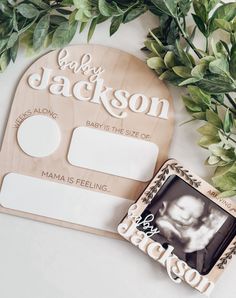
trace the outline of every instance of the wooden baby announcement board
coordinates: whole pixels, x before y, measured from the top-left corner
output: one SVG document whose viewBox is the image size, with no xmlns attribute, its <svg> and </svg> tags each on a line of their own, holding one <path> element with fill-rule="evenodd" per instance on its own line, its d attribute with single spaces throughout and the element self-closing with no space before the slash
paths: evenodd
<svg viewBox="0 0 236 298">
<path fill-rule="evenodd" d="M 12 105 L 2 146 L 0 160 L 0 177 L 1 189 L 0 196 L 1 212 L 105 235 L 116 236 L 116 227 L 132 203 L 142 192 L 167 156 L 173 130 L 173 106 L 171 97 L 167 88 L 143 62 L 131 55 L 115 49 L 94 45 L 74 46 L 51 52 L 37 60 L 26 72 L 19 82 Z"/>
</svg>

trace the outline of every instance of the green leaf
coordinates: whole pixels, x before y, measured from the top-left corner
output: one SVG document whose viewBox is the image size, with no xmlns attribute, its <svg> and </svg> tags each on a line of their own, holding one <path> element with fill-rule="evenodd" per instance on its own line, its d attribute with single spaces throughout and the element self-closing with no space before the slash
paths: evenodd
<svg viewBox="0 0 236 298">
<path fill-rule="evenodd" d="M 210 146 L 209 145 L 209 150 L 216 156 L 221 157 L 222 155 L 223 153 L 224 155 L 224 148 L 220 146 L 222 145 L 216 144 L 218 145 L 214 144 Z"/>
<path fill-rule="evenodd" d="M 223 175 L 229 171 L 230 171 L 234 172 L 234 167 L 236 164 L 236 163 L 233 162 L 224 166 L 219 167 L 215 170 L 214 177 L 218 176 L 222 176 Z"/>
<path fill-rule="evenodd" d="M 146 46 L 142 49 L 147 50 L 148 50 L 152 52 L 151 43 L 152 45 L 153 40 L 148 40 L 150 39 L 144 41 L 144 46 Z M 156 54 L 158 54 L 157 52 Z"/>
<path fill-rule="evenodd" d="M 212 123 L 208 123 L 204 125 L 197 129 L 198 132 L 203 135 L 214 136 L 218 136 L 218 128 L 211 124 Z"/>
<path fill-rule="evenodd" d="M 71 10 L 63 9 L 60 8 L 56 9 L 57 12 L 63 15 L 67 16 L 71 14 Z"/>
<path fill-rule="evenodd" d="M 231 130 L 233 126 L 233 119 L 232 115 L 227 108 L 227 111 L 226 111 L 223 123 L 223 128 L 226 133 L 229 133 Z"/>
<path fill-rule="evenodd" d="M 185 105 L 188 109 L 189 111 L 194 112 L 200 112 L 202 111 L 201 107 L 198 106 L 191 98 L 186 96 L 182 96 L 183 101 Z"/>
<path fill-rule="evenodd" d="M 161 68 L 157 68 L 154 70 L 157 75 L 159 76 L 163 74 L 163 69 Z"/>
<path fill-rule="evenodd" d="M 147 65 L 152 69 L 163 68 L 165 68 L 165 65 L 163 59 L 159 57 L 151 57 L 153 58 L 149 58 L 147 61 Z"/>
<path fill-rule="evenodd" d="M 88 7 L 88 1 L 84 0 L 73 0 L 73 2 L 74 6 L 78 9 L 83 9 Z"/>
<path fill-rule="evenodd" d="M 56 29 L 53 35 L 52 42 L 52 47 L 54 48 L 58 48 L 63 47 L 70 43 L 74 36 L 75 35 L 78 24 L 77 22 L 70 23 L 68 22 L 64 22 Z"/>
<path fill-rule="evenodd" d="M 205 35 L 206 35 L 206 27 L 203 21 L 198 15 L 192 14 L 194 20 L 199 30 Z"/>
<path fill-rule="evenodd" d="M 193 118 L 200 120 L 202 120 L 206 121 L 206 112 L 196 112 L 198 113 L 194 113 L 192 114 Z"/>
<path fill-rule="evenodd" d="M 74 1 L 72 0 L 63 0 L 62 3 L 64 6 L 72 6 L 74 3 Z"/>
<path fill-rule="evenodd" d="M 2 2 L 4 1 L 0 2 L 0 10 L 4 15 L 8 17 L 12 17 L 13 12 L 9 7 L 7 4 L 8 3 L 4 3 Z"/>
<path fill-rule="evenodd" d="M 94 18 L 91 23 L 89 28 L 87 40 L 89 42 L 91 39 L 93 35 L 97 24 L 98 18 Z"/>
<path fill-rule="evenodd" d="M 192 99 L 198 104 L 204 104 L 204 106 L 209 106 L 211 103 L 211 96 L 196 86 L 188 86 L 188 91 Z"/>
<path fill-rule="evenodd" d="M 6 49 L 7 44 L 9 39 L 7 38 L 2 38 L 4 39 L 0 39 L 0 51 L 2 51 L 5 47 Z"/>
<path fill-rule="evenodd" d="M 214 7 L 215 9 L 215 6 L 222 0 L 208 0 L 210 1 L 207 0 L 208 11 L 211 11 Z"/>
<path fill-rule="evenodd" d="M 82 33 L 86 27 L 87 26 L 87 22 L 81 22 L 80 29 L 79 28 L 79 33 Z"/>
<path fill-rule="evenodd" d="M 7 46 L 8 49 L 14 46 L 15 42 L 16 43 L 18 39 L 18 33 L 14 32 L 13 32 L 10 37 L 8 41 Z"/>
<path fill-rule="evenodd" d="M 228 172 L 221 176 L 214 176 L 212 179 L 214 184 L 219 190 L 224 191 L 232 190 L 236 190 L 236 173 L 234 173 L 230 171 L 228 171 Z"/>
<path fill-rule="evenodd" d="M 200 87 L 203 90 L 213 94 L 227 93 L 231 92 L 236 91 L 236 86 L 231 80 L 224 76 L 215 74 L 208 74 L 210 75 L 205 75 L 203 79 L 196 83 L 196 85 Z"/>
<path fill-rule="evenodd" d="M 51 15 L 50 18 L 50 23 L 51 25 L 55 25 L 59 26 L 62 22 L 66 22 L 67 20 L 68 19 L 63 16 L 57 15 Z"/>
<path fill-rule="evenodd" d="M 192 62 L 186 52 L 181 48 L 178 39 L 176 42 L 176 48 L 181 62 L 186 66 L 191 68 L 192 66 Z"/>
<path fill-rule="evenodd" d="M 146 48 L 157 56 L 162 57 L 164 52 L 163 51 L 163 50 L 156 41 L 150 40 L 146 40 L 144 43 Z"/>
<path fill-rule="evenodd" d="M 14 6 L 15 5 L 17 0 L 7 0 L 7 1 L 10 5 Z M 5 1 L 6 1 L 6 0 L 2 0 Z"/>
<path fill-rule="evenodd" d="M 3 72 L 7 67 L 10 62 L 11 58 L 10 57 L 9 51 L 5 51 L 1 54 L 0 59 L 0 72 Z"/>
<path fill-rule="evenodd" d="M 220 156 L 222 160 L 228 163 L 230 163 L 236 160 L 236 156 L 235 155 L 234 150 L 233 148 L 227 149 L 222 148 L 222 151 L 219 156 Z"/>
<path fill-rule="evenodd" d="M 199 64 L 194 67 L 191 72 L 191 74 L 193 77 L 198 79 L 202 79 L 205 74 L 208 67 L 208 65 L 203 63 L 201 64 Z"/>
<path fill-rule="evenodd" d="M 222 58 L 217 59 L 209 63 L 209 70 L 213 73 L 218 74 L 224 76 L 228 76 L 229 72 L 229 64 L 226 58 L 222 57 Z"/>
<path fill-rule="evenodd" d="M 185 80 L 178 85 L 178 86 L 183 87 L 181 86 L 191 85 L 199 81 L 201 79 L 197 78 L 189 78 Z"/>
<path fill-rule="evenodd" d="M 208 110 L 207 109 L 206 114 L 207 121 L 216 127 L 221 129 L 223 128 L 223 124 L 221 120 L 218 115 L 214 112 L 210 110 Z"/>
<path fill-rule="evenodd" d="M 76 13 L 74 19 L 83 23 L 86 23 L 90 21 L 91 17 L 92 16 L 87 16 L 82 9 L 78 9 Z"/>
<path fill-rule="evenodd" d="M 176 19 L 172 19 L 169 26 L 169 29 L 163 29 L 167 31 L 167 33 L 165 39 L 167 44 L 171 46 L 173 46 L 175 43 L 178 38 L 179 40 L 180 34 L 177 28 L 177 26 L 175 20 Z"/>
<path fill-rule="evenodd" d="M 170 69 L 176 65 L 175 56 L 173 52 L 172 51 L 168 51 L 165 56 L 164 58 L 164 62 L 167 68 L 171 68 Z"/>
<path fill-rule="evenodd" d="M 36 25 L 33 36 L 33 47 L 35 51 L 37 51 L 42 48 L 43 45 L 47 36 L 50 24 L 50 16 L 51 15 L 47 14 L 43 16 Z"/>
<path fill-rule="evenodd" d="M 214 166 L 218 163 L 219 163 L 221 159 L 219 157 L 212 155 L 207 159 L 207 164 L 209 165 L 213 165 Z"/>
<path fill-rule="evenodd" d="M 235 17 L 232 23 L 232 27 L 234 32 L 236 32 L 236 19 Z"/>
<path fill-rule="evenodd" d="M 17 39 L 17 40 L 13 46 L 13 47 L 10 48 L 10 56 L 12 61 L 15 62 L 16 60 L 17 55 L 19 47 L 19 39 Z"/>
<path fill-rule="evenodd" d="M 50 4 L 49 6 L 46 2 L 45 4 L 45 1 L 41 0 L 30 0 L 30 2 L 34 4 L 40 8 L 44 10 L 46 10 L 50 8 Z"/>
<path fill-rule="evenodd" d="M 116 2 L 112 1 L 110 3 L 105 0 L 99 0 L 98 3 L 99 10 L 102 15 L 105 16 L 109 17 L 112 16 L 117 16 L 123 14 L 123 12 L 118 6 Z"/>
<path fill-rule="evenodd" d="M 38 17 L 39 12 L 37 8 L 33 5 L 31 4 L 27 4 L 23 3 L 17 6 L 17 11 L 24 17 L 28 19 L 31 19 L 36 17 L 37 15 Z"/>
<path fill-rule="evenodd" d="M 206 8 L 203 4 L 201 0 L 193 0 L 193 7 L 195 12 L 198 17 L 200 17 L 203 22 L 206 23 L 208 15 L 207 12 Z"/>
<path fill-rule="evenodd" d="M 208 63 L 215 60 L 215 57 L 213 56 L 206 56 L 202 58 L 198 61 L 201 63 Z"/>
<path fill-rule="evenodd" d="M 158 37 L 151 31 L 149 31 L 150 35 L 152 36 L 155 41 L 154 43 L 153 41 L 153 46 L 157 49 L 159 53 L 161 53 L 165 52 L 165 47 Z"/>
<path fill-rule="evenodd" d="M 123 20 L 123 15 L 119 15 L 121 16 L 114 16 L 111 21 L 110 32 L 110 36 L 112 36 L 119 28 Z"/>
<path fill-rule="evenodd" d="M 217 58 L 221 58 L 222 56 L 222 51 L 221 53 L 222 49 L 222 45 L 219 43 L 216 43 L 216 42 L 212 37 L 211 41 L 211 45 L 212 51 L 216 59 Z M 218 46 L 216 45 L 218 44 Z"/>
<path fill-rule="evenodd" d="M 125 15 L 124 19 L 124 23 L 128 23 L 128 22 L 132 21 L 147 11 L 147 9 L 148 9 L 146 5 L 141 5 L 134 8 L 130 9 L 126 15 Z"/>
<path fill-rule="evenodd" d="M 166 14 L 173 17 L 176 16 L 177 12 L 177 0 L 152 0 L 151 2 L 161 11 Z"/>
<path fill-rule="evenodd" d="M 221 159 L 217 164 L 217 165 L 214 166 L 221 166 L 219 167 L 224 166 L 228 164 L 228 162 L 226 162 Z"/>
<path fill-rule="evenodd" d="M 216 49 L 218 53 L 220 58 L 223 57 L 225 57 L 226 58 L 229 52 L 229 48 L 227 44 L 224 41 L 220 40 L 216 43 Z"/>
<path fill-rule="evenodd" d="M 225 146 L 229 148 L 235 148 L 235 141 L 233 141 L 227 137 L 228 136 L 224 134 L 219 131 L 219 136 L 222 142 L 222 144 L 223 142 Z"/>
<path fill-rule="evenodd" d="M 110 18 L 108 17 L 106 17 L 100 14 L 96 17 L 98 18 L 97 24 L 103 23 L 104 22 Z"/>
<path fill-rule="evenodd" d="M 179 76 L 183 78 L 187 78 L 191 77 L 191 69 L 189 67 L 181 66 L 176 66 L 171 69 Z"/>
<path fill-rule="evenodd" d="M 12 23 L 14 31 L 18 32 L 19 31 L 17 17 L 16 11 L 14 10 L 13 12 Z"/>
<path fill-rule="evenodd" d="M 232 28 L 231 23 L 223 19 L 215 19 L 214 22 L 216 29 L 219 28 L 224 30 L 228 32 L 231 32 L 232 30 Z"/>
<path fill-rule="evenodd" d="M 215 94 L 213 98 L 217 101 L 222 104 L 223 102 L 224 104 L 224 100 L 225 94 L 217 94 L 216 96 Z"/>
<path fill-rule="evenodd" d="M 159 77 L 160 80 L 165 80 L 170 82 L 174 84 L 175 82 L 177 85 L 183 80 L 177 76 L 174 72 L 170 70 L 166 70 L 166 71 L 162 73 Z"/>
<path fill-rule="evenodd" d="M 194 27 L 189 37 L 189 39 L 192 43 L 194 39 L 195 38 L 197 26 L 194 26 Z M 186 51 L 188 54 L 191 47 L 190 44 L 187 44 Z"/>
<path fill-rule="evenodd" d="M 227 190 L 229 191 L 224 191 L 219 195 L 217 196 L 220 198 L 227 198 L 232 197 L 236 195 L 236 190 Z"/>
<path fill-rule="evenodd" d="M 201 147 L 208 149 L 209 146 L 213 144 L 216 144 L 220 142 L 220 138 L 216 136 L 202 136 L 198 143 Z"/>
<path fill-rule="evenodd" d="M 227 43 L 225 41 L 221 40 L 220 42 L 223 46 L 226 52 L 226 55 L 230 54 L 229 47 Z"/>
<path fill-rule="evenodd" d="M 216 9 L 211 18 L 209 21 L 209 31 L 212 32 L 216 30 L 217 28 L 217 26 L 214 21 L 217 19 L 222 19 L 226 21 L 230 21 L 235 17 L 236 11 L 236 3 L 234 2 L 230 2 L 232 3 L 223 4 Z"/>
<path fill-rule="evenodd" d="M 191 7 L 191 3 L 192 5 L 191 1 L 187 0 L 179 0 L 178 3 L 179 8 L 181 12 L 184 15 L 182 16 L 187 16 L 188 13 Z"/>
<path fill-rule="evenodd" d="M 234 44 L 231 49 L 230 56 L 230 64 L 229 62 L 230 68 L 230 73 L 232 77 L 236 80 L 236 44 Z"/>
</svg>

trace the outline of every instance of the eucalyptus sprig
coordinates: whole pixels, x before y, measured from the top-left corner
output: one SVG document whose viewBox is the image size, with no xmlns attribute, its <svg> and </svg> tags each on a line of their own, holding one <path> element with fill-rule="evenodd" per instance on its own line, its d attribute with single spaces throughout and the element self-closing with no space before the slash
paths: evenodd
<svg viewBox="0 0 236 298">
<path fill-rule="evenodd" d="M 161 80 L 165 80 L 176 86 L 186 87 L 186 93 L 183 97 L 183 101 L 193 120 L 202 121 L 203 125 L 198 130 L 201 135 L 199 145 L 209 151 L 209 157 L 205 163 L 216 168 L 215 173 L 212 179 L 215 186 L 222 192 L 222 196 L 229 196 L 236 195 L 236 54 L 236 2 L 225 3 L 219 0 L 89 0 L 0 0 L 0 71 L 4 71 L 10 62 L 15 61 L 20 43 L 31 52 L 38 52 L 46 47 L 57 48 L 66 46 L 76 34 L 78 25 L 80 33 L 88 26 L 88 42 L 100 23 L 110 20 L 110 35 L 114 34 L 120 26 L 133 20 L 149 10 L 159 19 L 159 26 L 149 32 L 144 49 L 148 51 L 147 65 L 155 71 Z M 200 50 L 195 42 L 195 35 L 197 31 L 201 33 L 203 46 Z M 219 37 L 218 29 L 224 33 L 224 40 Z"/>
</svg>

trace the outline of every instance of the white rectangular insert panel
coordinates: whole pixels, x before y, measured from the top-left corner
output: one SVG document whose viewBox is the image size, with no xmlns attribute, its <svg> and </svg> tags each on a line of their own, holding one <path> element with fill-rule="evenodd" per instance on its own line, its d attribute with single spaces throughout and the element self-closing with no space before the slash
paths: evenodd
<svg viewBox="0 0 236 298">
<path fill-rule="evenodd" d="M 111 232 L 116 232 L 117 226 L 127 212 L 127 210 L 133 201 L 118 197 L 85 189 L 70 186 L 14 173 L 10 173 L 4 177 L 0 195 L 0 204 L 4 207 L 56 219 L 83 225 Z"/>
<path fill-rule="evenodd" d="M 89 169 L 130 179 L 146 182 L 150 180 L 153 176 L 157 160 L 159 150 L 157 144 L 139 139 L 133 138 L 95 129 L 84 127 L 79 127 L 74 130 L 68 154 L 68 160 L 72 165 Z"/>
</svg>

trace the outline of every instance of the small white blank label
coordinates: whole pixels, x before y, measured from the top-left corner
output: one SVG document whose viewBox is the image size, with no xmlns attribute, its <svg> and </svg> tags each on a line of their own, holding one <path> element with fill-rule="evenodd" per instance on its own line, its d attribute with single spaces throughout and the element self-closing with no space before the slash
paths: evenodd
<svg viewBox="0 0 236 298">
<path fill-rule="evenodd" d="M 133 201 L 110 195 L 70 186 L 14 173 L 10 173 L 4 177 L 0 195 L 0 204 L 4 207 L 29 213 L 65 221 L 116 233 L 118 224 L 126 214 L 129 207 L 133 202 Z"/>
<path fill-rule="evenodd" d="M 158 148 L 156 144 L 146 141 L 130 137 L 124 136 L 86 127 L 79 127 L 74 130 L 68 154 L 68 160 L 72 165 L 89 169 L 101 172 L 144 182 L 148 181 L 153 177 L 158 155 Z"/>
</svg>

